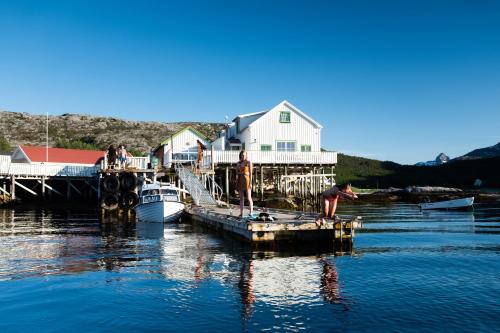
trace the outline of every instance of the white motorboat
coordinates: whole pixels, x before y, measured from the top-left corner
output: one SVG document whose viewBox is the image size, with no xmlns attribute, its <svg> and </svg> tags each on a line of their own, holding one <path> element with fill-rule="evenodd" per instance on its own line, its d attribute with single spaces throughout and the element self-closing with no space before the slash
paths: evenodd
<svg viewBox="0 0 500 333">
<path fill-rule="evenodd" d="M 157 222 L 161 223 L 166 222 L 175 222 L 180 218 L 184 209 L 184 204 L 180 199 L 178 188 L 169 184 L 152 183 L 154 184 L 146 184 L 142 186 L 139 195 L 139 204 L 135 208 L 136 215 L 139 221 L 152 222 Z"/>
<path fill-rule="evenodd" d="M 474 197 L 469 197 L 465 198 L 450 200 L 435 202 L 427 202 L 419 204 L 420 208 L 424 210 L 433 209 L 466 209 L 470 207 L 472 207 L 474 201 Z"/>
</svg>

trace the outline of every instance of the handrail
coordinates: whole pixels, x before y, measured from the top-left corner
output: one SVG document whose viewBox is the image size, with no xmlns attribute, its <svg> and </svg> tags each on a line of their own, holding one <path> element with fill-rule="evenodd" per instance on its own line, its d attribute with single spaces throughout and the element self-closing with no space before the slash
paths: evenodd
<svg viewBox="0 0 500 333">
<path fill-rule="evenodd" d="M 275 151 L 259 151 L 252 150 L 247 151 L 249 160 L 256 164 L 309 164 L 332 165 L 337 163 L 337 152 L 323 152 L 319 151 L 315 152 L 297 152 Z M 212 151 L 205 151 L 203 155 L 202 162 L 202 166 L 210 166 L 213 160 L 214 164 L 233 164 L 238 162 L 239 158 L 239 151 L 225 150 L 214 150 L 212 155 Z"/>
</svg>

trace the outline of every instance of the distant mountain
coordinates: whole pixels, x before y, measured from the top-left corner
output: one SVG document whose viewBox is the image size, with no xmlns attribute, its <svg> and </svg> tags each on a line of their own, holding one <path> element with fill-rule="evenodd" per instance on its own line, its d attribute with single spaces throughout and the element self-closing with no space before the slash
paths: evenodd
<svg viewBox="0 0 500 333">
<path fill-rule="evenodd" d="M 136 155 L 146 153 L 150 147 L 155 147 L 164 139 L 187 126 L 192 126 L 211 139 L 215 139 L 218 132 L 224 124 L 216 123 L 188 122 L 168 123 L 149 121 L 131 121 L 109 117 L 73 114 L 64 114 L 57 116 L 49 116 L 49 146 L 55 147 L 89 149 L 106 149 L 109 144 L 125 144 L 129 151 Z M 46 116 L 14 112 L 0 111 L 0 150 L 7 150 L 6 148 L 21 144 L 32 145 L 45 145 L 46 135 Z"/>
<path fill-rule="evenodd" d="M 419 166 L 436 166 L 444 164 L 449 162 L 450 160 L 450 159 L 446 154 L 442 153 L 440 153 L 435 159 L 435 160 L 424 162 L 419 162 L 414 165 Z"/>
<path fill-rule="evenodd" d="M 470 152 L 462 156 L 456 158 L 453 160 L 470 160 L 486 158 L 490 158 L 500 156 L 500 142 L 495 145 L 489 147 L 477 149 Z"/>
</svg>

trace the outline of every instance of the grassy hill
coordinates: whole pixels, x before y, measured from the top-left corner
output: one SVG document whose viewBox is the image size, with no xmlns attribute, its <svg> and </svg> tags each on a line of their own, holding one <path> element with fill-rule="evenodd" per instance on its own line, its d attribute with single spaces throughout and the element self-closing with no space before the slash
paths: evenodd
<svg viewBox="0 0 500 333">
<path fill-rule="evenodd" d="M 402 165 L 392 162 L 384 162 L 370 159 L 339 154 L 339 160 L 336 171 L 338 183 L 349 182 L 358 187 L 373 188 L 404 187 L 411 185 L 419 185 L 468 187 L 472 186 L 476 178 L 482 179 L 484 185 L 490 187 L 500 187 L 500 157 L 488 158 L 473 160 L 459 160 L 438 166 L 420 166 Z"/>
</svg>

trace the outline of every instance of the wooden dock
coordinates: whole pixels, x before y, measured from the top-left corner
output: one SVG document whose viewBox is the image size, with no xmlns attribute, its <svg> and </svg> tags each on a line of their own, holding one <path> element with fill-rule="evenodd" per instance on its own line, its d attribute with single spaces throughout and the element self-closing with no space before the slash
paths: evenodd
<svg viewBox="0 0 500 333">
<path fill-rule="evenodd" d="M 276 221 L 260 221 L 241 219 L 235 216 L 239 210 L 237 206 L 227 207 L 203 207 L 192 205 L 186 207 L 185 211 L 192 220 L 218 230 L 223 230 L 241 237 L 253 243 L 280 242 L 290 242 L 294 241 L 313 242 L 352 242 L 355 234 L 355 230 L 362 227 L 362 218 L 358 216 L 339 216 L 335 221 L 331 220 L 327 220 L 325 224 L 319 227 L 315 222 L 317 214 L 271 209 L 265 211 L 270 215 L 277 218 Z M 256 209 L 257 216 L 262 209 Z"/>
</svg>

